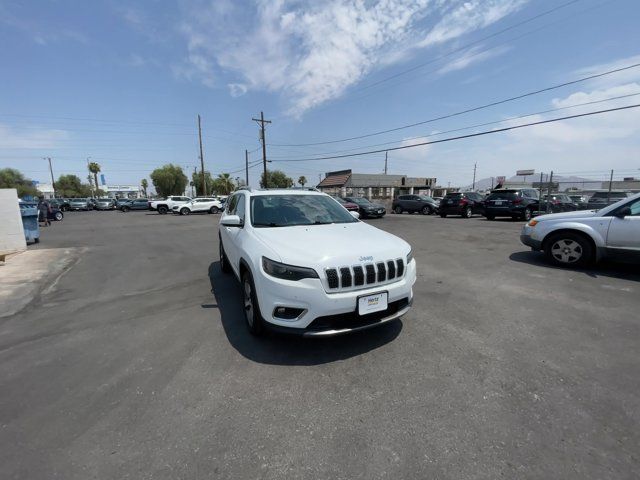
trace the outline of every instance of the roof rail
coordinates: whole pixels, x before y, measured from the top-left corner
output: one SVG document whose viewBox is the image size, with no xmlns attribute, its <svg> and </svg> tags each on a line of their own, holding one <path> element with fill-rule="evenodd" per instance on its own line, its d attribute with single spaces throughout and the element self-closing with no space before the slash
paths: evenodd
<svg viewBox="0 0 640 480">
<path fill-rule="evenodd" d="M 252 191 L 253 191 L 253 188 L 251 186 L 245 185 L 237 188 L 237 190 Z"/>
</svg>

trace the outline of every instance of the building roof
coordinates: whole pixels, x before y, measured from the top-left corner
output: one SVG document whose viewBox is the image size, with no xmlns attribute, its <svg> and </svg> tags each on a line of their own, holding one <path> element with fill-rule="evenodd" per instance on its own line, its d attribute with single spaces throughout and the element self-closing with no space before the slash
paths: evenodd
<svg viewBox="0 0 640 480">
<path fill-rule="evenodd" d="M 349 179 L 352 173 L 343 173 L 345 174 L 330 175 L 325 177 L 317 186 L 320 187 L 341 187 L 345 185 Z"/>
</svg>

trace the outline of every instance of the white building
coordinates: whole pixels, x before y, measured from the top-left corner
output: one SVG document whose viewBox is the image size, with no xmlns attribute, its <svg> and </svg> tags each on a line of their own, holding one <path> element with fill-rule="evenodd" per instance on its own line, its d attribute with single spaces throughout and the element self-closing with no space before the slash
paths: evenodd
<svg viewBox="0 0 640 480">
<path fill-rule="evenodd" d="M 99 188 L 105 192 L 109 198 L 142 198 L 142 191 L 140 186 L 136 185 L 101 185 Z"/>
<path fill-rule="evenodd" d="M 54 190 L 52 185 L 47 183 L 35 183 L 34 181 L 34 184 L 37 189 L 46 199 L 50 199 L 54 198 Z"/>
</svg>

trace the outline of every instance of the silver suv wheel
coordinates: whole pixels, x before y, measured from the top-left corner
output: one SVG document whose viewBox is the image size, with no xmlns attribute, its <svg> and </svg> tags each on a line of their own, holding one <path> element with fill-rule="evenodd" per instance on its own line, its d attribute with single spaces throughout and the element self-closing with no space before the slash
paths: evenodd
<svg viewBox="0 0 640 480">
<path fill-rule="evenodd" d="M 556 260 L 561 263 L 568 264 L 579 262 L 583 255 L 582 247 L 579 243 L 572 239 L 561 239 L 552 244 L 551 249 L 551 253 Z"/>
</svg>

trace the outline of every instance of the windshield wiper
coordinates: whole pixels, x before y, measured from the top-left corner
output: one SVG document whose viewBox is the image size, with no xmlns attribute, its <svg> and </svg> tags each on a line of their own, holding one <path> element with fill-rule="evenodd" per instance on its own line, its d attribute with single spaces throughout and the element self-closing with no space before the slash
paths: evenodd
<svg viewBox="0 0 640 480">
<path fill-rule="evenodd" d="M 253 226 L 256 227 L 282 227 L 285 225 L 282 225 L 271 222 L 272 223 L 253 223 Z"/>
</svg>

